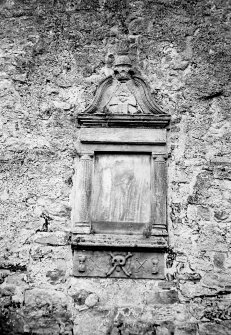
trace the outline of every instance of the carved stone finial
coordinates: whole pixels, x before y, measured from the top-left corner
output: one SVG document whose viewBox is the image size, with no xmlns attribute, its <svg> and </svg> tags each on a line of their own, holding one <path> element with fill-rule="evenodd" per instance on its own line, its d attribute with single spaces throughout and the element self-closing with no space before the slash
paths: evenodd
<svg viewBox="0 0 231 335">
<path fill-rule="evenodd" d="M 131 79 L 133 72 L 132 70 L 131 72 L 132 64 L 130 58 L 125 54 L 121 55 L 119 55 L 115 58 L 114 71 L 114 75 L 116 79 L 120 82 L 125 82 Z"/>
<path fill-rule="evenodd" d="M 128 55 L 124 54 L 120 54 L 122 55 L 119 55 L 116 57 L 114 66 L 117 67 L 122 65 L 126 65 L 127 66 L 132 67 L 132 64 L 130 59 Z"/>
</svg>

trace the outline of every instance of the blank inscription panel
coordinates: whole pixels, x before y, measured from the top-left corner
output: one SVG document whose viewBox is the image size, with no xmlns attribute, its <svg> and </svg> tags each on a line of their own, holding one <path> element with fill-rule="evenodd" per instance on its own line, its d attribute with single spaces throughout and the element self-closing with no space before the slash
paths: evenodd
<svg viewBox="0 0 231 335">
<path fill-rule="evenodd" d="M 151 176 L 151 156 L 147 154 L 96 154 L 94 164 L 93 186 L 92 190 L 91 207 L 91 217 L 92 227 L 95 232 L 110 232 L 121 233 L 126 232 L 130 234 L 140 234 L 144 228 L 150 221 L 151 203 L 150 199 L 151 195 L 150 174 Z"/>
</svg>

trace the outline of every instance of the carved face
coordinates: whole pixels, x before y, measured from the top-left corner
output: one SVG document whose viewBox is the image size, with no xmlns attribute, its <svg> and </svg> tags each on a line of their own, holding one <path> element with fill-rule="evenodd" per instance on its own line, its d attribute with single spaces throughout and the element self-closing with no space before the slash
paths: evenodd
<svg viewBox="0 0 231 335">
<path fill-rule="evenodd" d="M 80 255 L 78 258 L 79 262 L 78 271 L 81 272 L 85 272 L 86 268 L 86 263 L 85 265 L 86 257 L 85 255 Z"/>
<path fill-rule="evenodd" d="M 112 264 L 113 266 L 116 265 L 120 266 L 124 266 L 126 262 L 126 258 L 124 256 L 120 255 L 117 255 L 113 256 L 112 260 Z"/>
<path fill-rule="evenodd" d="M 86 257 L 85 255 L 80 255 L 79 258 L 79 264 L 83 265 L 85 263 Z"/>
<path fill-rule="evenodd" d="M 124 82 L 122 81 L 126 81 L 130 79 L 131 77 L 131 68 L 130 66 L 125 64 L 123 64 L 115 66 L 114 73 L 117 79 L 118 80 Z"/>
</svg>

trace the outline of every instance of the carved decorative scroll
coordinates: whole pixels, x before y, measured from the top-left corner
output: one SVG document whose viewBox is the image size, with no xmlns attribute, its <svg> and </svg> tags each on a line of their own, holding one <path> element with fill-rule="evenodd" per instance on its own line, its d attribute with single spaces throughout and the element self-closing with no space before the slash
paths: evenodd
<svg viewBox="0 0 231 335">
<path fill-rule="evenodd" d="M 154 101 L 147 84 L 140 76 L 136 75 L 132 67 L 129 57 L 125 55 L 121 55 L 117 57 L 114 68 L 114 74 L 101 81 L 97 89 L 96 94 L 92 102 L 85 112 L 89 114 L 97 114 L 101 113 L 110 114 L 152 114 L 161 115 L 165 114 L 160 106 Z"/>
</svg>

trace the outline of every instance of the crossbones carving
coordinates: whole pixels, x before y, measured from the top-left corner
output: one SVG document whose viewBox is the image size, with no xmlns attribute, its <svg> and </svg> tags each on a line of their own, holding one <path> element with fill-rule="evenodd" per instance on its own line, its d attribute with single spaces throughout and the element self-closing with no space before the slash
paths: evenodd
<svg viewBox="0 0 231 335">
<path fill-rule="evenodd" d="M 129 257 L 132 257 L 132 253 L 129 252 L 126 256 L 120 255 L 114 255 L 111 253 L 110 252 L 112 267 L 107 273 L 106 276 L 110 276 L 115 270 L 119 272 L 120 270 L 121 269 L 122 269 L 126 276 L 129 277 L 131 276 L 131 272 L 127 271 L 125 268 L 126 262 Z"/>
</svg>

